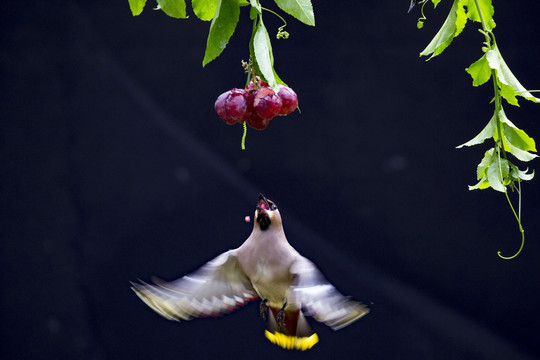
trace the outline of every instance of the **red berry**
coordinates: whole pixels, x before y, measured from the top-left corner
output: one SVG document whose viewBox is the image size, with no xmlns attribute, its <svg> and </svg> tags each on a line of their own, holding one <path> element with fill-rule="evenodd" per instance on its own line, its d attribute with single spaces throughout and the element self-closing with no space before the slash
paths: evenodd
<svg viewBox="0 0 540 360">
<path fill-rule="evenodd" d="M 264 119 L 259 116 L 255 111 L 253 111 L 250 117 L 246 121 L 249 126 L 254 129 L 259 130 L 263 130 L 267 128 L 269 126 L 271 119 Z"/>
<path fill-rule="evenodd" d="M 263 119 L 268 120 L 272 119 L 280 113 L 282 106 L 282 100 L 271 88 L 267 87 L 261 87 L 256 91 L 253 104 L 253 111 Z"/>
<path fill-rule="evenodd" d="M 243 89 L 237 89 L 235 88 L 230 91 L 230 93 L 225 102 L 225 109 L 229 118 L 237 122 L 243 122 L 251 115 L 253 107 L 253 99 L 250 93 Z"/>
<path fill-rule="evenodd" d="M 279 115 L 287 115 L 293 112 L 298 106 L 298 98 L 296 93 L 290 88 L 281 84 L 278 94 L 282 101 L 282 106 Z"/>
<path fill-rule="evenodd" d="M 231 125 L 237 122 L 236 120 L 231 119 L 226 110 L 226 101 L 229 96 L 231 93 L 231 91 L 227 91 L 220 95 L 217 99 L 214 106 L 216 113 L 226 124 Z"/>
</svg>

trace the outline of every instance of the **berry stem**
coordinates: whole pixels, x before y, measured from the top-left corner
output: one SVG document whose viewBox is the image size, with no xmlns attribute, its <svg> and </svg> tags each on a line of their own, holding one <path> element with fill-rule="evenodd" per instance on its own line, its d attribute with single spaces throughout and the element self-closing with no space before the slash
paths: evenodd
<svg viewBox="0 0 540 360">
<path fill-rule="evenodd" d="M 243 135 L 241 141 L 241 149 L 244 150 L 245 150 L 245 140 L 247 133 L 247 125 L 245 121 L 241 124 L 243 124 Z"/>
</svg>

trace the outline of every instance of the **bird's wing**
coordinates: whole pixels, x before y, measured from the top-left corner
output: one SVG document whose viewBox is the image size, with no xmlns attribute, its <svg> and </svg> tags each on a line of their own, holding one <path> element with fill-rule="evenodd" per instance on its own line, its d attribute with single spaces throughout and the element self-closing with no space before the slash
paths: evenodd
<svg viewBox="0 0 540 360">
<path fill-rule="evenodd" d="M 308 315 L 336 330 L 340 329 L 352 323 L 368 313 L 369 309 L 361 303 L 356 301 L 352 301 L 343 295 L 331 284 L 326 279 L 313 262 L 299 255 L 289 270 L 295 275 L 292 286 L 292 295 L 296 303 L 300 304 L 306 313 Z"/>
<path fill-rule="evenodd" d="M 155 285 L 148 284 L 143 282 L 137 283 L 132 283 L 132 288 L 141 299 L 157 313 L 170 320 L 188 320 L 194 317 L 217 317 L 230 312 L 249 301 L 257 299 L 257 295 L 250 282 L 238 264 L 236 254 L 237 250 L 233 249 L 221 254 L 192 273 L 172 282 L 166 282 L 153 278 Z"/>
</svg>

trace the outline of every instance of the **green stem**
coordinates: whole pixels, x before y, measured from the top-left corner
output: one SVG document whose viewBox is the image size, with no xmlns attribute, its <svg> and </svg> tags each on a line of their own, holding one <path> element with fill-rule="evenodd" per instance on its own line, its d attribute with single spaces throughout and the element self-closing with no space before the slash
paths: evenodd
<svg viewBox="0 0 540 360">
<path fill-rule="evenodd" d="M 520 182 L 518 182 L 519 190 L 519 216 L 517 215 L 511 202 L 507 192 L 505 192 L 506 197 L 512 211 L 518 223 L 519 228 L 522 238 L 521 245 L 517 252 L 513 255 L 508 257 L 502 255 L 500 251 L 497 252 L 498 256 L 503 259 L 508 260 L 512 259 L 518 256 L 522 250 L 524 246 L 524 241 L 525 237 L 524 234 L 524 230 L 522 226 L 520 218 L 521 218 L 521 191 Z"/>
<path fill-rule="evenodd" d="M 480 5 L 479 4 L 479 0 L 475 0 L 475 4 L 481 21 L 482 27 L 485 32 L 489 32 L 490 30 L 487 26 L 487 25 L 483 16 Z M 488 39 L 485 40 L 489 40 L 489 37 L 490 36 L 486 36 Z"/>
<path fill-rule="evenodd" d="M 506 152 L 504 148 L 502 125 L 499 114 L 502 109 L 502 102 L 499 89 L 496 78 L 497 78 L 496 70 L 491 69 L 494 88 L 495 108 L 495 116 L 497 125 L 496 126 L 497 128 L 498 142 L 496 142 L 496 146 L 502 150 L 503 158 L 508 160 Z"/>
<path fill-rule="evenodd" d="M 245 120 L 242 124 L 243 124 L 243 134 L 241 142 L 241 149 L 244 150 L 245 150 L 245 141 L 247 133 L 247 125 Z"/>
<path fill-rule="evenodd" d="M 280 18 L 283 22 L 285 24 L 278 28 L 278 32 L 276 36 L 277 38 L 278 39 L 282 39 L 280 38 L 286 39 L 289 37 L 289 33 L 283 30 L 287 25 L 287 23 L 285 20 L 285 19 L 275 12 L 267 8 L 261 7 L 261 9 L 269 12 Z"/>
<path fill-rule="evenodd" d="M 284 18 L 280 16 L 280 15 L 273 11 L 267 8 L 263 7 L 261 7 L 261 9 L 269 12 L 273 14 L 279 18 L 284 22 L 284 26 L 288 25 L 287 24 L 287 23 L 284 19 Z"/>
<path fill-rule="evenodd" d="M 499 114 L 502 109 L 502 102 L 499 87 L 497 81 L 497 73 L 493 68 L 491 71 L 491 76 L 493 80 L 495 99 L 495 112 L 498 140 L 496 143 L 497 156 L 499 157 L 499 175 L 503 181 L 500 157 L 501 152 L 504 159 L 508 161 L 508 158 L 504 146 L 502 123 Z M 521 223 L 521 190 L 520 179 L 517 180 L 519 189 L 518 193 L 519 201 L 518 199 L 519 215 L 516 213 L 506 189 L 505 189 L 504 193 L 507 199 L 509 205 L 517 221 L 522 238 L 521 245 L 518 251 L 514 255 L 507 257 L 503 256 L 500 251 L 496 253 L 500 257 L 507 260 L 512 259 L 519 255 L 523 248 L 524 244 L 524 230 Z M 496 41 L 491 29 L 489 29 L 485 20 L 479 4 L 479 0 L 475 0 L 475 5 L 481 21 L 483 31 L 481 31 L 484 35 L 486 40 L 485 45 L 492 50 L 496 45 Z"/>
</svg>

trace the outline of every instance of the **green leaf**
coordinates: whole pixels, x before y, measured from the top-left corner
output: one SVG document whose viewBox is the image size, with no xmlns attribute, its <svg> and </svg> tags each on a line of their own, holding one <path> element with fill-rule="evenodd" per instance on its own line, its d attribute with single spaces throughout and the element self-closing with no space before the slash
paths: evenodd
<svg viewBox="0 0 540 360">
<path fill-rule="evenodd" d="M 208 21 L 212 20 L 215 14 L 218 2 L 218 0 L 192 0 L 192 4 L 193 10 L 196 16 L 200 19 L 204 21 Z"/>
<path fill-rule="evenodd" d="M 505 183 L 510 183 L 511 179 L 509 178 L 510 166 L 509 162 L 505 159 L 501 159 L 498 153 L 496 153 L 494 148 L 490 148 L 485 154 L 481 162 L 477 167 L 477 179 L 479 180 L 477 184 L 473 186 L 469 186 L 469 190 L 484 189 L 491 187 L 495 190 L 505 192 L 506 190 Z"/>
<path fill-rule="evenodd" d="M 420 56 L 427 56 L 431 55 L 428 60 L 438 55 L 443 52 L 445 48 L 449 46 L 455 36 L 455 34 L 457 29 L 456 22 L 458 14 L 458 6 L 459 0 L 454 0 L 453 5 L 447 18 L 441 28 L 434 37 L 428 45 L 420 54 Z"/>
<path fill-rule="evenodd" d="M 277 83 L 274 75 L 273 62 L 273 56 L 270 38 L 262 20 L 261 15 L 253 38 L 253 53 L 261 76 L 269 85 L 269 86 L 275 90 L 277 89 Z"/>
<path fill-rule="evenodd" d="M 457 148 L 461 148 L 465 146 L 471 146 L 483 143 L 485 140 L 493 137 L 495 133 L 496 127 L 496 119 L 495 114 L 484 128 L 479 134 L 469 141 L 456 147 Z"/>
<path fill-rule="evenodd" d="M 490 31 L 495 27 L 495 23 L 493 19 L 494 11 L 491 0 L 478 0 L 481 12 L 487 27 Z M 475 0 L 465 0 L 467 8 L 467 14 L 468 18 L 472 20 L 477 22 L 481 22 L 480 15 L 476 6 Z"/>
<path fill-rule="evenodd" d="M 495 156 L 494 160 L 489 166 L 487 173 L 488 180 L 491 186 L 494 190 L 502 192 L 506 192 L 506 188 L 504 185 L 505 178 L 507 178 L 509 173 L 509 168 L 508 161 L 500 158 L 499 156 Z"/>
<path fill-rule="evenodd" d="M 487 175 L 480 179 L 480 180 L 476 185 L 472 186 L 468 185 L 469 190 L 481 189 L 485 189 L 490 187 L 490 184 L 487 178 Z"/>
<path fill-rule="evenodd" d="M 502 123 L 503 136 L 515 147 L 521 150 L 526 151 L 532 151 L 536 152 L 535 141 L 527 135 L 524 131 L 520 129 L 511 122 L 507 117 L 502 108 L 499 113 L 499 118 Z"/>
<path fill-rule="evenodd" d="M 477 180 L 479 180 L 477 184 L 473 186 L 468 186 L 469 190 L 482 189 L 490 188 L 490 184 L 488 180 L 487 174 L 487 170 L 489 166 L 493 156 L 494 148 L 489 149 L 491 150 L 486 151 L 483 158 L 477 167 Z"/>
<path fill-rule="evenodd" d="M 456 29 L 454 34 L 454 38 L 458 36 L 461 33 L 465 26 L 467 22 L 468 18 L 466 12 L 465 13 L 464 2 L 465 0 L 460 0 L 458 4 L 458 6 L 456 14 L 456 23 L 455 21 Z"/>
<path fill-rule="evenodd" d="M 522 161 L 526 162 L 530 161 L 534 159 L 538 156 L 527 151 L 525 151 L 513 146 L 505 137 L 504 146 L 509 149 L 507 150 L 512 153 L 516 158 Z"/>
<path fill-rule="evenodd" d="M 283 85 L 288 86 L 278 75 L 275 70 L 274 68 L 274 76 L 277 84 L 279 84 Z M 278 88 L 279 90 L 279 87 Z"/>
<path fill-rule="evenodd" d="M 234 32 L 239 19 L 240 6 L 237 0 L 219 0 L 217 5 L 215 14 L 212 20 L 210 27 L 205 54 L 203 61 L 203 67 L 220 55 L 225 48 Z"/>
<path fill-rule="evenodd" d="M 516 93 L 512 86 L 505 84 L 501 82 L 498 76 L 497 77 L 497 84 L 500 90 L 500 95 L 511 105 L 518 106 L 519 108 L 519 104 L 518 101 L 516 97 Z"/>
<path fill-rule="evenodd" d="M 523 97 L 528 100 L 532 101 L 536 103 L 540 103 L 540 99 L 535 97 L 523 87 L 517 79 L 510 70 L 503 58 L 497 46 L 493 46 L 495 47 L 486 53 L 486 57 L 488 61 L 490 68 L 495 69 L 497 74 L 497 78 L 500 83 L 506 85 L 510 86 L 513 90 L 514 97 L 515 95 Z M 510 91 L 507 87 L 504 91 L 506 96 L 505 99 L 510 102 L 508 99 L 512 97 L 510 95 Z M 501 91 L 503 90 L 501 87 Z"/>
<path fill-rule="evenodd" d="M 439 4 L 441 0 L 432 0 L 432 2 L 434 6 L 434 8 L 436 8 L 438 4 Z"/>
<path fill-rule="evenodd" d="M 133 16 L 137 16 L 141 14 L 143 10 L 146 3 L 146 0 L 129 0 L 129 3 L 131 11 L 133 15 Z"/>
<path fill-rule="evenodd" d="M 485 153 L 483 158 L 477 167 L 477 180 L 480 180 L 487 176 L 487 170 L 492 160 L 493 156 L 494 148 L 492 148 L 485 152 Z"/>
<path fill-rule="evenodd" d="M 481 58 L 469 66 L 465 71 L 470 74 L 473 79 L 473 86 L 479 86 L 483 84 L 488 81 L 491 77 L 492 70 L 490 69 L 485 53 Z"/>
<path fill-rule="evenodd" d="M 157 0 L 160 9 L 168 15 L 174 18 L 187 18 L 186 11 L 186 5 L 184 0 Z"/>
<path fill-rule="evenodd" d="M 275 0 L 275 2 L 281 9 L 302 22 L 308 25 L 315 26 L 315 21 L 314 14 L 312 5 L 311 0 Z"/>
<path fill-rule="evenodd" d="M 535 174 L 534 169 L 532 173 L 527 173 L 528 167 L 526 170 L 522 171 L 518 169 L 515 165 L 511 165 L 512 169 L 510 175 L 513 179 L 517 181 L 521 180 L 528 181 L 533 179 Z"/>
</svg>

